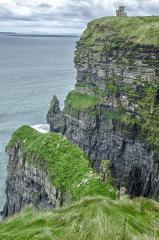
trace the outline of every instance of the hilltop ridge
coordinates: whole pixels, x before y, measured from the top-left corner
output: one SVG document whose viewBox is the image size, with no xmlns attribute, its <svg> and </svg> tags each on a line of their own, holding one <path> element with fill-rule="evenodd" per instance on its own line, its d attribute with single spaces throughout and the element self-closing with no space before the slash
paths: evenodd
<svg viewBox="0 0 159 240">
<path fill-rule="evenodd" d="M 131 42 L 132 44 L 151 45 L 158 47 L 159 43 L 159 16 L 151 16 L 147 17 L 105 17 L 94 20 L 89 23 L 87 28 L 84 32 L 81 38 L 81 39 L 85 40 L 85 44 L 92 44 L 101 39 L 102 41 L 106 41 L 111 37 L 113 42 L 117 39 L 122 39 L 126 42 L 124 43 Z"/>
</svg>

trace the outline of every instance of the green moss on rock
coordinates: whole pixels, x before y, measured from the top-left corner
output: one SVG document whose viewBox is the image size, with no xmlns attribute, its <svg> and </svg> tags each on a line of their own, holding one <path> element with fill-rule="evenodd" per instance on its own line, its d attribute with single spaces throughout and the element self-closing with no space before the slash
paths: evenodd
<svg viewBox="0 0 159 240">
<path fill-rule="evenodd" d="M 77 82 L 75 86 L 78 87 L 84 88 L 88 85 L 84 82 Z"/>
<path fill-rule="evenodd" d="M 98 97 L 96 96 L 85 94 L 74 91 L 73 91 L 69 93 L 66 100 L 66 105 L 68 105 L 72 107 L 74 109 L 78 111 L 83 111 L 89 109 L 93 109 L 99 102 L 100 101 Z"/>
</svg>

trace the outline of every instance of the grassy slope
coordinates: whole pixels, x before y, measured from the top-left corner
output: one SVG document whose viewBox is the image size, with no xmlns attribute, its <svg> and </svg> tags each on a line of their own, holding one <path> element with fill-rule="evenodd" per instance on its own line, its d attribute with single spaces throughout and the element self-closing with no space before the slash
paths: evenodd
<svg viewBox="0 0 159 240">
<path fill-rule="evenodd" d="M 30 164 L 35 166 L 47 172 L 51 183 L 63 192 L 68 191 L 73 198 L 72 200 L 79 200 L 82 196 L 91 195 L 99 195 L 108 196 L 115 199 L 115 189 L 109 184 L 101 184 L 99 180 L 99 175 L 91 168 L 89 160 L 86 155 L 81 149 L 74 145 L 70 143 L 67 139 L 60 135 L 55 133 L 50 133 L 44 134 L 40 133 L 33 129 L 28 126 L 24 126 L 20 128 L 13 134 L 12 138 L 7 147 L 8 150 L 13 147 L 18 143 L 22 143 L 22 153 Z"/>
<path fill-rule="evenodd" d="M 91 42 L 92 44 L 98 39 L 105 39 L 109 36 L 110 36 L 117 39 L 127 39 L 132 42 L 135 43 L 144 45 L 145 44 L 158 46 L 159 44 L 159 17 L 157 16 L 153 16 L 149 17 L 123 17 L 119 18 L 115 17 L 106 17 L 95 20 L 89 23 L 87 29 L 84 33 L 81 39 L 85 39 L 85 44 L 86 43 L 90 44 Z M 86 41 L 87 38 L 88 41 Z"/>
<path fill-rule="evenodd" d="M 68 207 L 57 210 L 53 212 L 39 212 L 30 208 L 24 210 L 20 215 L 7 219 L 4 223 L 0 224 L 0 240 L 53 240 L 127 240 L 155 240 L 159 239 L 159 204 L 151 200 L 141 199 L 132 201 L 126 199 L 122 201 L 116 200 L 111 200 L 104 197 L 91 198 L 83 199 L 82 201 Z"/>
<path fill-rule="evenodd" d="M 72 106 L 70 107 L 78 111 L 83 111 L 81 110 L 85 111 L 83 110 L 93 109 L 99 102 L 99 98 L 97 96 L 89 95 L 81 93 L 75 92 L 77 91 L 73 91 L 69 93 L 66 100 L 68 105 Z"/>
</svg>

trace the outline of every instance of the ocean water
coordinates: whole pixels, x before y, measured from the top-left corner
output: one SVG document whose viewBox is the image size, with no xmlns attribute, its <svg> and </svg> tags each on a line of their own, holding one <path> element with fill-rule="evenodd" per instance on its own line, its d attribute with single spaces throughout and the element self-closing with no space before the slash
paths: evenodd
<svg viewBox="0 0 159 240">
<path fill-rule="evenodd" d="M 0 36 L 0 209 L 2 209 L 5 201 L 5 192 L 4 194 L 7 162 L 7 157 L 5 153 L 5 147 L 14 130 L 20 126 L 26 124 L 31 125 L 42 124 L 46 124 L 46 116 L 52 96 L 56 94 L 59 98 L 61 107 L 63 107 L 64 101 L 67 94 L 74 86 L 76 73 L 73 60 L 74 56 L 75 43 L 79 37 L 11 37 Z"/>
</svg>

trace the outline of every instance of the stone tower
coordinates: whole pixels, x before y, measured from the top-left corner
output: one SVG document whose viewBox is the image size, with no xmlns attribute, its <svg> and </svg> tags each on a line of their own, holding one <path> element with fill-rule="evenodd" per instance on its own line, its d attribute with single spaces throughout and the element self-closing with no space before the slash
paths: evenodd
<svg viewBox="0 0 159 240">
<path fill-rule="evenodd" d="M 120 6 L 118 10 L 116 10 L 116 16 L 121 16 L 122 17 L 127 16 L 127 12 L 125 12 L 125 6 Z"/>
</svg>

